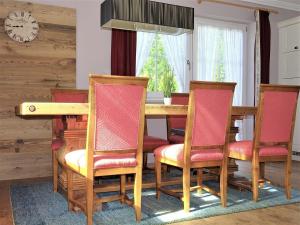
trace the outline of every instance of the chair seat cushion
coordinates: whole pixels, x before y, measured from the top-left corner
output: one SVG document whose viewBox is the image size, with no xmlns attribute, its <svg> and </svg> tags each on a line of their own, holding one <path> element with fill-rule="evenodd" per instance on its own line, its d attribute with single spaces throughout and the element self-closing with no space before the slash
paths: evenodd
<svg viewBox="0 0 300 225">
<path fill-rule="evenodd" d="M 110 168 L 131 167 L 136 167 L 137 163 L 135 156 L 135 153 L 134 153 L 112 154 L 108 153 L 104 155 L 94 155 L 94 169 L 98 169 L 103 168 L 103 169 Z M 77 150 L 67 153 L 65 156 L 65 160 L 67 165 L 68 164 L 74 166 L 78 168 L 78 170 L 86 167 L 85 151 L 87 151 L 84 149 L 79 149 L 81 150 Z"/>
<path fill-rule="evenodd" d="M 184 136 L 178 135 L 170 135 L 168 138 L 169 142 L 173 144 L 179 144 L 184 143 Z"/>
<path fill-rule="evenodd" d="M 229 153 L 235 154 L 239 154 L 241 156 L 252 157 L 252 141 L 239 141 L 231 143 L 230 143 L 228 147 L 229 149 Z M 289 153 L 288 152 L 287 148 L 283 147 L 279 147 L 277 146 L 275 147 L 265 147 L 260 149 L 259 152 L 259 156 L 265 157 L 266 156 L 285 156 Z"/>
<path fill-rule="evenodd" d="M 64 144 L 64 140 L 62 139 L 57 138 L 59 139 L 54 139 L 52 140 L 51 147 L 52 151 L 56 151 L 61 148 Z"/>
<path fill-rule="evenodd" d="M 158 157 L 167 159 L 175 161 L 182 161 L 183 159 L 183 144 L 172 144 L 174 145 L 170 145 L 162 146 L 154 150 L 155 157 Z M 191 162 L 207 161 L 211 161 L 222 160 L 223 158 L 223 153 L 218 149 L 207 149 L 203 150 L 193 150 L 191 153 Z"/>
<path fill-rule="evenodd" d="M 167 145 L 170 143 L 167 140 L 156 137 L 145 135 L 144 138 L 143 143 L 143 147 L 144 151 L 150 150 L 152 151 L 156 148 L 163 145 Z"/>
</svg>

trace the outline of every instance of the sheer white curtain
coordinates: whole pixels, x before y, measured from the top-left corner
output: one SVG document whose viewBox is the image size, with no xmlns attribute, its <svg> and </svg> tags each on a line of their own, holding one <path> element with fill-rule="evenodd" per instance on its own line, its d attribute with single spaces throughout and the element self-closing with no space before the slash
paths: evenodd
<svg viewBox="0 0 300 225">
<path fill-rule="evenodd" d="M 167 59 L 170 65 L 174 72 L 178 85 L 178 92 L 184 92 L 184 90 L 186 79 L 186 67 L 187 53 L 186 49 L 187 39 L 187 35 L 185 34 L 180 35 L 176 36 L 170 35 L 165 35 L 161 34 L 161 36 L 163 43 L 166 56 Z"/>
<path fill-rule="evenodd" d="M 243 29 L 235 28 L 230 25 L 227 27 L 226 25 L 218 26 L 202 24 L 199 24 L 198 28 L 197 39 L 197 79 L 200 80 L 214 81 L 216 79 L 215 75 L 223 75 L 220 70 L 221 67 L 224 74 L 224 82 L 237 82 L 233 102 L 234 105 L 244 105 L 245 101 L 244 80 L 243 74 L 244 68 L 243 61 L 244 63 L 244 36 Z M 241 139 L 245 131 L 241 122 L 236 122 L 236 126 L 239 126 L 240 133 L 238 134 L 237 139 Z M 215 74 L 219 72 L 220 74 Z"/>
<path fill-rule="evenodd" d="M 243 30 L 228 29 L 224 29 L 224 63 L 225 77 L 225 81 L 230 82 L 236 82 L 237 84 L 235 88 L 235 92 L 233 102 L 234 105 L 242 105 L 243 103 L 243 47 Z"/>
<path fill-rule="evenodd" d="M 197 53 L 197 80 L 203 80 L 208 81 L 213 79 L 214 73 L 216 69 L 216 54 L 217 42 L 217 38 L 220 32 L 218 28 L 212 26 L 206 25 L 202 25 L 198 26 L 198 31 L 197 38 L 198 48 L 196 49 Z"/>
<path fill-rule="evenodd" d="M 149 55 L 152 44 L 156 34 L 155 33 L 141 32 L 137 32 L 137 36 L 136 59 L 136 74 L 139 75 L 140 75 L 142 69 Z"/>
<path fill-rule="evenodd" d="M 236 82 L 237 84 L 235 90 L 233 101 L 233 105 L 237 105 L 240 106 L 244 104 L 244 91 L 243 85 L 244 87 L 243 70 L 243 31 L 234 29 L 224 29 L 224 63 L 225 77 L 225 81 L 230 82 Z M 237 136 L 237 140 L 242 140 L 245 133 L 245 128 L 242 121 L 236 121 L 235 126 L 239 127 L 239 132 Z"/>
</svg>

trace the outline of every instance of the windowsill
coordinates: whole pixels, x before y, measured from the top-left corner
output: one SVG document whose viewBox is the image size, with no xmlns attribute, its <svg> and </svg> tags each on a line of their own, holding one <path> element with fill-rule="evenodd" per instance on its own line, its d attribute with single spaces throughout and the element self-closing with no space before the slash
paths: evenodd
<svg viewBox="0 0 300 225">
<path fill-rule="evenodd" d="M 147 96 L 146 103 L 153 104 L 163 104 L 163 94 L 160 92 L 147 92 Z"/>
</svg>

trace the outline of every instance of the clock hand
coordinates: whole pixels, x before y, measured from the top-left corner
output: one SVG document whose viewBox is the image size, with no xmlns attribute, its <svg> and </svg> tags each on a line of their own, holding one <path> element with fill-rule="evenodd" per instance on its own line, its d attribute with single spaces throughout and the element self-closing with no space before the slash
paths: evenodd
<svg viewBox="0 0 300 225">
<path fill-rule="evenodd" d="M 11 26 L 14 27 L 19 27 L 23 28 L 23 25 L 19 25 L 21 26 L 17 25 L 15 26 Z"/>
</svg>

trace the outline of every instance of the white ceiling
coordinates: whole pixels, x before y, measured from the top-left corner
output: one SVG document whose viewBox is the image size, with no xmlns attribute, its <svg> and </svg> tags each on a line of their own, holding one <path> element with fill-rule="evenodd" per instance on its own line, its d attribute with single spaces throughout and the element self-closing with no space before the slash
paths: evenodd
<svg viewBox="0 0 300 225">
<path fill-rule="evenodd" d="M 295 11 L 299 11 L 300 13 L 300 0 L 239 0 L 241 1 L 253 3 L 269 6 L 274 7 L 287 9 Z"/>
</svg>

